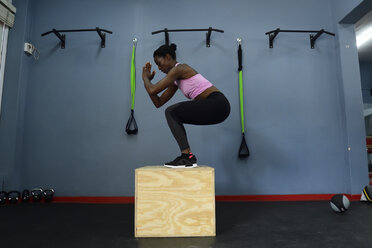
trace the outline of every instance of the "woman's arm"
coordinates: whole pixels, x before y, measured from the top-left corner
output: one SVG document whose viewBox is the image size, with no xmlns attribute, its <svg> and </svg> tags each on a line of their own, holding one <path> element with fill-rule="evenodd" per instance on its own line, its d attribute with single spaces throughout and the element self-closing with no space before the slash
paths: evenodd
<svg viewBox="0 0 372 248">
<path fill-rule="evenodd" d="M 167 74 L 164 78 L 155 84 L 152 84 L 151 81 L 155 75 L 155 71 L 154 70 L 151 74 L 151 65 L 148 61 L 145 66 L 143 68 L 142 78 L 144 82 L 145 86 L 146 89 L 149 95 L 157 94 L 161 92 L 167 88 L 172 85 L 174 85 L 174 81 L 181 77 L 183 72 L 183 70 L 179 68 L 180 66 L 172 68 Z"/>
<path fill-rule="evenodd" d="M 179 88 L 175 85 L 172 85 L 166 89 L 161 95 L 160 98 L 157 94 L 149 95 L 152 101 L 156 108 L 158 108 L 160 107 L 170 100 L 173 96 L 177 90 Z"/>
<path fill-rule="evenodd" d="M 176 68 L 172 68 L 168 73 L 165 78 L 164 78 L 157 83 L 152 85 L 151 81 L 155 75 L 155 71 L 151 72 L 151 65 L 148 61 L 143 68 L 142 79 L 143 79 L 145 88 L 154 104 L 157 108 L 161 106 L 165 103 L 174 95 L 178 88 L 173 82 L 180 77 L 182 71 Z M 157 94 L 161 92 L 166 89 L 168 89 L 159 97 Z"/>
</svg>

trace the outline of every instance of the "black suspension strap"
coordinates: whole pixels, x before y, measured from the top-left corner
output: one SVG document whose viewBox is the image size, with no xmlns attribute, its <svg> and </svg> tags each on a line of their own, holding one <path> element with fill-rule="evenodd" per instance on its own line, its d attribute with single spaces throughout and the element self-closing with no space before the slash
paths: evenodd
<svg viewBox="0 0 372 248">
<path fill-rule="evenodd" d="M 135 71 L 135 50 L 137 41 L 136 37 L 135 39 L 133 39 L 132 57 L 131 62 L 131 100 L 132 98 L 131 107 L 131 114 L 128 121 L 126 125 L 126 130 L 127 134 L 131 135 L 132 134 L 137 134 L 138 130 L 137 124 L 135 119 L 134 116 L 135 95 L 136 84 Z"/>
<path fill-rule="evenodd" d="M 239 83 L 240 103 L 241 125 L 242 131 L 242 139 L 239 150 L 238 154 L 239 158 L 245 158 L 249 156 L 250 154 L 245 138 L 245 132 L 244 113 L 244 104 L 243 99 L 244 101 L 243 94 L 243 85 L 242 66 L 242 53 L 241 44 L 242 40 L 239 38 L 237 39 L 238 45 L 238 61 L 239 65 L 238 69 L 239 75 Z"/>
</svg>

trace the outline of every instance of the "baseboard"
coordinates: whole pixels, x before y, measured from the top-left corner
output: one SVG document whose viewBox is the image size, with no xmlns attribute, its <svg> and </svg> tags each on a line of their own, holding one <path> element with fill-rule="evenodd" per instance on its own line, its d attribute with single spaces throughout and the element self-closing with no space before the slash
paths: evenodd
<svg viewBox="0 0 372 248">
<path fill-rule="evenodd" d="M 222 195 L 216 196 L 216 202 L 250 202 L 281 201 L 326 201 L 331 199 L 334 194 L 304 194 L 300 195 Z M 126 204 L 135 202 L 134 197 L 91 197 L 78 196 L 74 197 L 54 197 L 54 202 L 59 203 L 83 203 L 106 204 Z M 345 194 L 352 201 L 359 201 L 361 196 L 360 194 L 355 195 Z"/>
<path fill-rule="evenodd" d="M 324 201 L 329 200 L 336 194 L 298 194 L 294 195 L 236 195 L 220 196 L 216 196 L 216 201 L 242 202 L 253 201 L 257 202 L 264 201 Z M 359 194 L 355 195 L 345 194 L 351 201 L 355 201 L 360 200 L 361 195 Z"/>
<path fill-rule="evenodd" d="M 106 204 L 121 204 L 134 203 L 134 197 L 93 197 L 77 196 L 75 197 L 54 197 L 54 198 L 53 202 L 62 203 L 90 203 L 101 204 L 99 203 Z"/>
</svg>

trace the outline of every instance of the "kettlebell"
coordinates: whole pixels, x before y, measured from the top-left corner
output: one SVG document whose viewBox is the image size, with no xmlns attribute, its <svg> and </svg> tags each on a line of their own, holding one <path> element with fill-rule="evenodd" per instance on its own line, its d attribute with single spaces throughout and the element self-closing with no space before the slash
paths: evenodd
<svg viewBox="0 0 372 248">
<path fill-rule="evenodd" d="M 7 192 L 3 191 L 0 191 L 0 205 L 4 205 L 6 203 L 7 199 Z"/>
<path fill-rule="evenodd" d="M 45 189 L 43 193 L 44 194 L 44 198 L 46 202 L 50 202 L 53 201 L 54 195 L 54 190 L 52 189 Z"/>
<path fill-rule="evenodd" d="M 22 196 L 22 202 L 24 202 L 24 203 L 29 201 L 30 197 L 30 191 L 26 189 L 24 191 L 23 189 Z"/>
<path fill-rule="evenodd" d="M 38 202 L 41 201 L 43 194 L 43 190 L 40 188 L 35 188 L 31 190 L 31 197 L 34 202 Z"/>
<path fill-rule="evenodd" d="M 18 201 L 21 195 L 19 191 L 11 191 L 9 192 L 8 193 L 8 198 L 9 202 L 13 204 L 18 203 Z"/>
</svg>

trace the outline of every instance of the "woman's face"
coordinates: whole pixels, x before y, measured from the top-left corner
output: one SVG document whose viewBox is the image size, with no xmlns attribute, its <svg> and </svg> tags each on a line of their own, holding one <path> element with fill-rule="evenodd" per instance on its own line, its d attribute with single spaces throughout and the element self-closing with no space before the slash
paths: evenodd
<svg viewBox="0 0 372 248">
<path fill-rule="evenodd" d="M 157 56 L 155 56 L 154 59 L 155 62 L 158 67 L 159 70 L 166 74 L 172 69 L 171 61 L 173 60 L 169 54 L 165 54 L 167 55 L 163 57 Z"/>
</svg>

